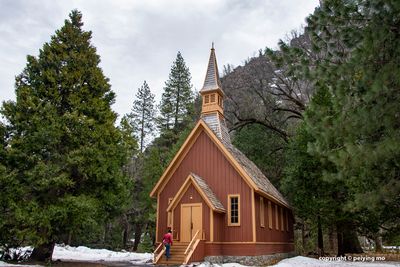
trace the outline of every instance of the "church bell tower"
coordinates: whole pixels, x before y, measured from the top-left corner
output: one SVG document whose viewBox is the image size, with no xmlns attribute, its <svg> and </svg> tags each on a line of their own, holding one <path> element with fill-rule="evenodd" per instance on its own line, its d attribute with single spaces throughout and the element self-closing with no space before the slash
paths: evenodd
<svg viewBox="0 0 400 267">
<path fill-rule="evenodd" d="M 215 52 L 213 44 L 211 50 L 206 75 L 202 89 L 200 91 L 202 98 L 202 104 L 201 117 L 219 138 L 223 141 L 230 142 L 229 134 L 225 123 L 224 114 L 223 103 L 224 93 L 221 86 Z"/>
</svg>

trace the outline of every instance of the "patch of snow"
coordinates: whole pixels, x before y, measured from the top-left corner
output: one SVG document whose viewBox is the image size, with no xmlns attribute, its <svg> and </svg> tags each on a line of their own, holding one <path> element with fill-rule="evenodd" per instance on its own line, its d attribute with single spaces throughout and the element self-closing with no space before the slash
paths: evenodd
<svg viewBox="0 0 400 267">
<path fill-rule="evenodd" d="M 65 261 L 100 261 L 119 262 L 146 263 L 151 262 L 153 258 L 153 253 L 144 253 L 122 252 L 117 252 L 104 249 L 93 249 L 83 246 L 75 247 L 67 246 L 63 246 L 57 245 L 54 250 L 52 260 L 54 261 L 58 260 Z"/>
<path fill-rule="evenodd" d="M 104 249 L 93 249 L 83 246 L 75 247 L 59 245 L 56 245 L 54 249 L 53 254 L 52 260 L 54 261 L 58 260 L 65 261 L 79 261 L 102 262 L 130 262 L 134 264 L 140 264 L 151 263 L 153 259 L 153 253 L 142 253 L 124 252 L 120 252 L 112 251 Z M 14 250 L 19 253 L 27 253 L 28 258 L 33 249 L 32 247 L 21 247 Z M 20 266 L 29 266 L 34 267 L 34 265 L 11 264 L 0 261 L 0 266 L 11 266 L 15 267 Z"/>
<path fill-rule="evenodd" d="M 277 267 L 315 267 L 319 266 L 334 267 L 362 267 L 360 266 L 367 267 L 375 267 L 373 266 L 382 267 L 396 267 L 400 266 L 399 263 L 379 261 L 361 261 L 361 259 L 353 261 L 351 259 L 341 260 L 335 259 L 335 257 L 332 257 L 332 260 L 322 260 L 311 258 L 300 256 L 291 258 L 285 259 L 281 261 L 277 264 L 272 266 Z"/>
<path fill-rule="evenodd" d="M 44 266 L 38 265 L 26 265 L 16 264 L 12 264 L 1 261 L 0 262 L 0 266 L 5 267 L 28 267 L 26 266 L 35 267 L 42 267 Z"/>
</svg>

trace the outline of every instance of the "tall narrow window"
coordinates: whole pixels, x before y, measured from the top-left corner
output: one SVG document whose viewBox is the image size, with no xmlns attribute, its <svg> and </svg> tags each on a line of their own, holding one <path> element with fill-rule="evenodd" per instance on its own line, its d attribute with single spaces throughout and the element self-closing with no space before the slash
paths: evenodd
<svg viewBox="0 0 400 267">
<path fill-rule="evenodd" d="M 240 195 L 228 195 L 228 226 L 240 226 Z"/>
<path fill-rule="evenodd" d="M 167 214 L 167 225 L 168 227 L 172 227 L 172 213 L 170 210 Z M 172 202 L 173 198 L 168 198 L 168 205 Z"/>
<path fill-rule="evenodd" d="M 280 207 L 281 221 L 281 231 L 284 231 L 284 208 L 282 207 Z"/>
<path fill-rule="evenodd" d="M 264 198 L 262 197 L 260 197 L 260 225 L 261 227 L 265 227 L 265 213 Z"/>
<path fill-rule="evenodd" d="M 289 231 L 289 221 L 288 216 L 289 218 L 289 213 L 287 209 L 286 211 L 286 215 L 285 213 L 286 217 L 286 231 Z"/>
<path fill-rule="evenodd" d="M 278 230 L 279 230 L 279 211 L 278 206 L 279 205 L 275 204 L 275 229 Z"/>
<path fill-rule="evenodd" d="M 205 98 L 205 104 L 208 104 L 209 102 L 209 95 L 206 95 Z"/>
<path fill-rule="evenodd" d="M 272 208 L 271 201 L 268 201 L 268 214 L 269 228 L 272 229 L 273 227 L 273 223 L 272 212 Z"/>
</svg>

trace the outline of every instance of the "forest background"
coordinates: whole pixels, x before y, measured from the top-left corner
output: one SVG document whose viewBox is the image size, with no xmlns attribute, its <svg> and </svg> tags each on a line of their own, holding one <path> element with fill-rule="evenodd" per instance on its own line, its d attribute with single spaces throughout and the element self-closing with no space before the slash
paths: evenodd
<svg viewBox="0 0 400 267">
<path fill-rule="evenodd" d="M 257 164 L 275 186 L 281 190 L 293 206 L 296 219 L 296 249 L 301 253 L 334 253 L 339 255 L 361 252 L 360 236 L 369 240 L 379 252 L 383 243 L 400 246 L 400 119 L 399 91 L 400 79 L 400 2 L 387 0 L 353 1 L 323 1 L 307 19 L 305 27 L 280 42 L 278 51 L 267 48 L 238 67 L 223 66 L 222 86 L 226 96 L 224 103 L 226 120 L 235 145 Z M 5 101 L 1 106 L 0 143 L 0 245 L 5 256 L 9 248 L 25 245 L 35 246 L 32 258 L 49 259 L 56 243 L 138 251 L 152 251 L 154 242 L 156 202 L 148 196 L 150 191 L 199 118 L 201 103 L 200 95 L 192 88 L 190 71 L 179 51 L 173 63 L 159 104 L 145 80 L 132 101 L 132 110 L 117 122 L 117 114 L 110 108 L 116 97 L 99 65 L 100 58 L 91 42 L 91 32 L 83 30 L 82 14 L 74 9 L 64 24 L 41 49 L 37 57 L 28 56 L 26 67 L 16 78 L 16 101 Z"/>
</svg>

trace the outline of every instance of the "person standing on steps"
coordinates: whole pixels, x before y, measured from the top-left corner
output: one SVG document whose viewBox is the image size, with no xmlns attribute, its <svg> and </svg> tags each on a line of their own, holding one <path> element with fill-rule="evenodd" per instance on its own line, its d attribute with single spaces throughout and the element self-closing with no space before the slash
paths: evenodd
<svg viewBox="0 0 400 267">
<path fill-rule="evenodd" d="M 172 232 L 169 228 L 167 232 L 164 236 L 163 239 L 163 243 L 166 249 L 166 253 L 165 253 L 167 260 L 170 258 L 170 247 L 171 247 L 173 242 L 172 239 Z"/>
</svg>

